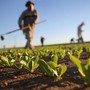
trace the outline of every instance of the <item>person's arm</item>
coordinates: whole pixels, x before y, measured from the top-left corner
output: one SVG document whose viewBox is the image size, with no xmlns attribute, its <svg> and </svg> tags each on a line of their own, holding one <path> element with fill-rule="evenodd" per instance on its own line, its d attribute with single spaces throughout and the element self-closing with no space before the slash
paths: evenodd
<svg viewBox="0 0 90 90">
<path fill-rule="evenodd" d="M 37 10 L 36 9 L 35 16 L 36 14 L 36 18 L 34 22 L 36 24 L 39 20 L 39 14 Z"/>
<path fill-rule="evenodd" d="M 22 13 L 19 18 L 18 20 L 18 24 L 21 30 L 24 26 L 23 25 L 23 19 L 25 15 L 25 11 L 23 12 Z"/>
</svg>

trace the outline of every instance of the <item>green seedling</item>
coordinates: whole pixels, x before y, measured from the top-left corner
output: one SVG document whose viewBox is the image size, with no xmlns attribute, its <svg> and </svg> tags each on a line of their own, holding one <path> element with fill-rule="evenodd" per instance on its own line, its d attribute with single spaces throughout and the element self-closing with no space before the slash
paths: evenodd
<svg viewBox="0 0 90 90">
<path fill-rule="evenodd" d="M 80 60 L 74 56 L 69 53 L 70 60 L 77 66 L 78 70 L 82 76 L 83 78 L 84 76 L 84 78 L 88 85 L 89 83 L 90 85 L 90 59 L 87 59 L 86 63 L 84 64 L 82 64 Z"/>
</svg>

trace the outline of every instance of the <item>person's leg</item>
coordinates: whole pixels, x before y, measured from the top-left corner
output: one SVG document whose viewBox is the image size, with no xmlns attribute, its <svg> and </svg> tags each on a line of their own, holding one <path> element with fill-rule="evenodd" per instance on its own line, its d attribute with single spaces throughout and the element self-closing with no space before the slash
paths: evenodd
<svg viewBox="0 0 90 90">
<path fill-rule="evenodd" d="M 24 31 L 23 34 L 24 32 L 25 38 L 27 40 L 24 48 L 28 48 L 28 32 Z"/>
<path fill-rule="evenodd" d="M 34 25 L 32 25 L 29 29 L 29 36 L 28 41 L 29 47 L 30 49 L 34 49 L 33 43 L 34 31 Z"/>
<path fill-rule="evenodd" d="M 79 37 L 77 41 L 78 41 L 79 44 L 80 42 L 80 38 Z"/>
<path fill-rule="evenodd" d="M 26 48 L 28 48 L 28 42 L 27 40 L 25 47 Z"/>
<path fill-rule="evenodd" d="M 42 40 L 42 47 L 44 43 L 43 42 Z"/>
<path fill-rule="evenodd" d="M 30 43 L 30 41 L 29 37 L 30 39 L 29 34 L 29 29 L 25 32 L 24 32 L 26 40 L 27 40 L 26 43 L 25 48 L 30 48 L 29 41 Z"/>
<path fill-rule="evenodd" d="M 82 36 L 81 39 L 82 44 L 84 41 Z"/>
</svg>

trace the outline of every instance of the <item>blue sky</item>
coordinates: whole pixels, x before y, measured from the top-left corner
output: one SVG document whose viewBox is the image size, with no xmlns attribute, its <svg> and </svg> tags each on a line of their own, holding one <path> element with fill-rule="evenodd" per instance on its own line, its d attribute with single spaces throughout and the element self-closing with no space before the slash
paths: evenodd
<svg viewBox="0 0 90 90">
<path fill-rule="evenodd" d="M 43 36 L 45 37 L 45 42 L 46 46 L 48 44 L 67 43 L 69 43 L 71 38 L 73 38 L 77 39 L 77 27 L 83 20 L 85 23 L 85 25 L 83 35 L 84 41 L 90 41 L 90 0 L 32 0 L 35 4 L 35 8 L 38 10 L 39 14 L 39 21 L 46 20 L 48 20 L 44 23 L 36 25 L 35 31 L 33 44 L 36 45 L 40 45 L 40 37 Z M 28 1 L 26 0 L 0 0 L 0 34 L 4 34 L 5 33 L 19 28 L 18 25 L 18 19 L 23 10 L 25 10 L 26 9 L 25 4 Z M 5 37 L 5 40 L 3 41 L 0 40 L 0 49 L 4 44 L 7 47 L 12 47 L 16 46 L 16 47 L 20 46 L 24 46 L 26 42 L 26 41 L 22 32 L 23 31 L 19 31 L 17 32 L 3 36 Z"/>
</svg>

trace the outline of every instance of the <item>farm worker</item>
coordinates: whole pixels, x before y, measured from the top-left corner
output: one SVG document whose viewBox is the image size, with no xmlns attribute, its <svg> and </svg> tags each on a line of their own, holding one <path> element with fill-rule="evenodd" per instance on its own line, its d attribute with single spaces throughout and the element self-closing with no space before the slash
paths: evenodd
<svg viewBox="0 0 90 90">
<path fill-rule="evenodd" d="M 27 8 L 27 9 L 23 11 L 18 20 L 18 23 L 21 30 L 22 28 L 23 34 L 24 32 L 25 37 L 27 40 L 25 47 L 26 48 L 34 49 L 33 43 L 34 31 L 36 22 L 37 23 L 39 15 L 38 16 L 38 12 L 34 7 L 34 3 L 30 1 L 27 1 L 25 5 Z M 28 26 L 28 28 L 26 29 L 23 28 L 25 27 Z"/>
<path fill-rule="evenodd" d="M 41 44 L 43 47 L 44 43 L 45 38 L 41 36 Z"/>
<path fill-rule="evenodd" d="M 82 30 L 84 24 L 85 26 L 85 23 L 83 22 L 78 26 L 77 36 L 78 34 L 78 43 L 82 42 L 83 44 L 84 41 L 82 36 L 83 28 Z"/>
</svg>

